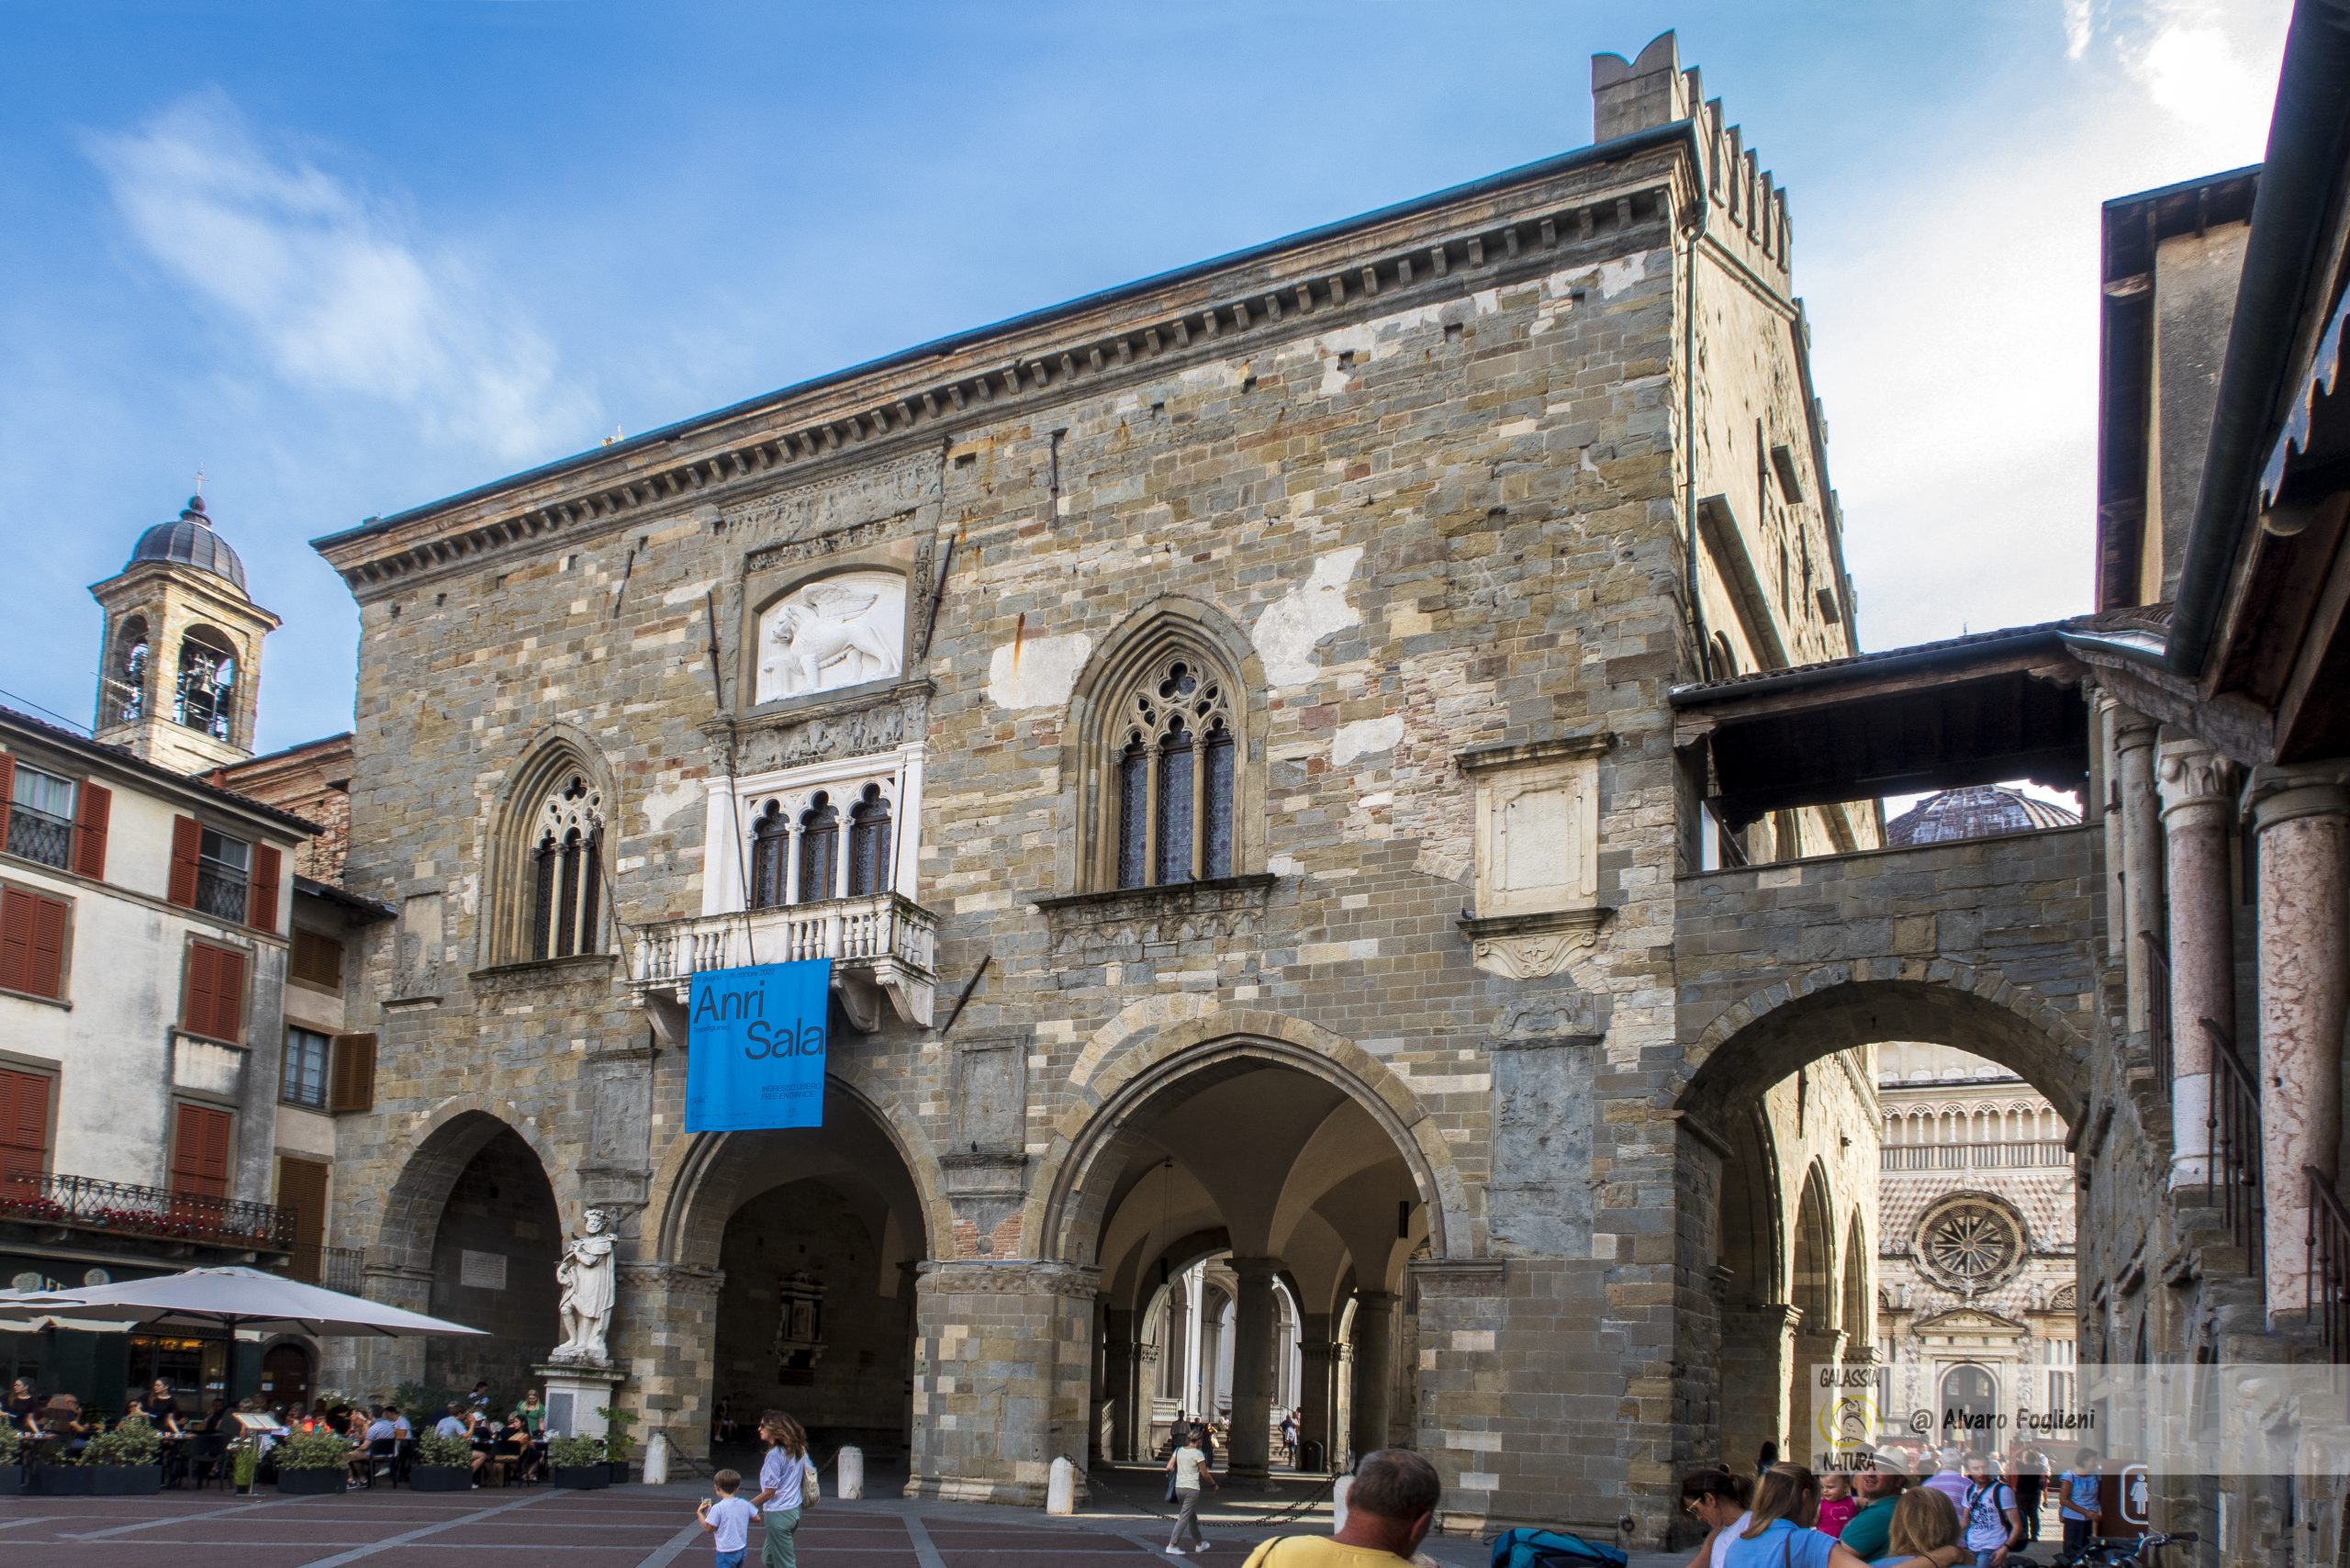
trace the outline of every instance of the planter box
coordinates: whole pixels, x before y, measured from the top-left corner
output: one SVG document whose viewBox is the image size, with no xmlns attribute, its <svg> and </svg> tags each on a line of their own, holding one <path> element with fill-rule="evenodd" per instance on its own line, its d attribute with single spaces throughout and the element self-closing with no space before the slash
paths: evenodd
<svg viewBox="0 0 2350 1568">
<path fill-rule="evenodd" d="M 632 1462 L 613 1461 L 607 1463 L 610 1484 L 615 1485 L 632 1484 L 636 1477 L 636 1468 Z"/>
<path fill-rule="evenodd" d="M 0 1462 L 0 1496 L 17 1495 L 22 1488 L 22 1470 L 15 1461 Z"/>
<path fill-rule="evenodd" d="M 95 1495 L 151 1495 L 160 1493 L 162 1486 L 162 1473 L 159 1466 L 85 1466 L 82 1467 L 90 1481 L 90 1493 Z"/>
<path fill-rule="evenodd" d="M 50 1496 L 85 1496 L 93 1494 L 90 1470 L 76 1466 L 41 1465 L 32 1472 L 30 1490 L 34 1495 Z"/>
<path fill-rule="evenodd" d="M 593 1489 L 605 1489 L 609 1484 L 609 1468 L 604 1463 L 573 1468 L 557 1467 L 553 1473 L 554 1484 L 560 1488 L 588 1490 Z"/>
<path fill-rule="evenodd" d="M 282 1469 L 278 1472 L 277 1489 L 280 1495 L 312 1495 L 339 1494 L 346 1490 L 347 1470 L 343 1467 L 302 1470 Z"/>
<path fill-rule="evenodd" d="M 417 1492 L 463 1492 L 471 1490 L 472 1483 L 470 1469 L 463 1467 L 430 1466 L 419 1464 L 411 1469 L 408 1478 L 410 1489 Z"/>
</svg>

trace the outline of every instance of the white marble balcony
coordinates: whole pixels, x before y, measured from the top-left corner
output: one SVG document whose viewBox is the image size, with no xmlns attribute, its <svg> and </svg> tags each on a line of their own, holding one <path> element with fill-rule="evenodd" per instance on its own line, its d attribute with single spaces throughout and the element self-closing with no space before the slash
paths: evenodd
<svg viewBox="0 0 2350 1568">
<path fill-rule="evenodd" d="M 691 979 L 698 972 L 800 960 L 832 959 L 834 990 L 851 1023 L 867 1033 L 881 1026 L 884 1002 L 905 1024 L 926 1028 L 933 1017 L 936 916 L 899 893 L 886 892 L 844 899 L 703 915 L 650 925 L 640 930 L 631 956 L 629 982 L 654 1014 L 661 1032 L 682 1045 Z"/>
</svg>

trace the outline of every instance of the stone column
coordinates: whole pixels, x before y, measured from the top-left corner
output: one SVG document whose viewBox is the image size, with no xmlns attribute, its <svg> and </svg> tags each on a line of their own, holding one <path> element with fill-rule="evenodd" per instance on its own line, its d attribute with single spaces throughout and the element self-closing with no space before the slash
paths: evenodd
<svg viewBox="0 0 2350 1568">
<path fill-rule="evenodd" d="M 2257 834 L 2259 1078 L 2263 1137 L 2266 1309 L 2271 1327 L 2306 1313 L 2309 1286 L 2309 1200 L 2305 1167 L 2334 1178 L 2341 1126 L 2341 1055 L 2345 1018 L 2345 927 L 2350 922 L 2350 767 L 2333 764 L 2315 767 L 2260 768 L 2247 790 Z"/>
<path fill-rule="evenodd" d="M 1136 1313 L 1106 1308 L 1103 1312 L 1101 1384 L 1102 1417 L 1092 1425 L 1098 1446 L 1096 1457 L 1122 1461 L 1133 1459 L 1131 1439 L 1137 1393 L 1136 1375 L 1139 1360 L 1136 1333 Z"/>
<path fill-rule="evenodd" d="M 1136 1346 L 1135 1403 L 1123 1435 L 1126 1442 L 1125 1458 L 1144 1462 L 1151 1457 L 1155 1449 L 1155 1406 L 1159 1394 L 1162 1374 L 1160 1371 L 1162 1346 L 1144 1340 Z"/>
<path fill-rule="evenodd" d="M 2154 787 L 2153 754 L 2158 730 L 2153 722 L 2117 703 L 2108 710 L 2114 739 L 2122 847 L 2123 958 L 2127 1000 L 2127 1028 L 2134 1035 L 2147 1029 L 2150 1015 L 2147 947 L 2143 935 L 2162 931 L 2162 884 L 2159 804 Z"/>
<path fill-rule="evenodd" d="M 1353 1330 L 1354 1370 L 1349 1444 L 1358 1455 L 1385 1447 L 1390 1418 L 1393 1377 L 1392 1350 L 1394 1313 L 1397 1298 L 1392 1292 L 1358 1292 Z"/>
<path fill-rule="evenodd" d="M 1054 1457 L 1082 1458 L 1092 1371 L 1092 1302 L 1099 1277 L 1095 1270 L 1038 1260 L 957 1260 L 923 1262 L 917 1294 L 918 1348 L 914 1371 L 913 1450 L 907 1495 L 1040 1506 L 1045 1500 Z"/>
<path fill-rule="evenodd" d="M 1303 1320 L 1300 1436 L 1301 1446 L 1308 1442 L 1320 1444 L 1326 1466 L 1333 1437 L 1335 1408 L 1334 1379 L 1337 1363 L 1337 1346 L 1329 1338 L 1329 1316 L 1326 1314 L 1305 1314 Z"/>
<path fill-rule="evenodd" d="M 1229 1263 L 1237 1278 L 1228 1470 L 1231 1482 L 1248 1488 L 1269 1486 L 1270 1456 L 1269 1417 L 1272 1401 L 1274 1335 L 1278 1313 L 1272 1283 L 1279 1260 L 1270 1258 L 1233 1258 Z"/>
<path fill-rule="evenodd" d="M 2232 1032 L 2235 1016 L 2230 840 L 2236 821 L 2233 768 L 2214 748 L 2190 736 L 2162 743 L 2156 757 L 2166 850 L 2169 984 L 2168 1000 L 2173 1069 L 2171 1186 L 2203 1186 L 2210 1179 L 2212 1043 L 2203 1019 Z"/>
</svg>

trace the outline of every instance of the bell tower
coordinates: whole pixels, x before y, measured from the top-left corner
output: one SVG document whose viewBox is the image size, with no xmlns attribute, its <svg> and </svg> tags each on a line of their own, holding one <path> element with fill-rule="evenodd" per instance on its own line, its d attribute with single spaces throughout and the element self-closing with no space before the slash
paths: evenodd
<svg viewBox="0 0 2350 1568">
<path fill-rule="evenodd" d="M 142 758 L 179 771 L 199 774 L 252 755 L 262 642 L 281 621 L 248 598 L 242 561 L 215 531 L 201 496 L 191 498 L 176 520 L 154 525 L 142 532 L 122 573 L 90 588 L 105 612 L 94 734 L 98 741 L 125 746 Z"/>
</svg>

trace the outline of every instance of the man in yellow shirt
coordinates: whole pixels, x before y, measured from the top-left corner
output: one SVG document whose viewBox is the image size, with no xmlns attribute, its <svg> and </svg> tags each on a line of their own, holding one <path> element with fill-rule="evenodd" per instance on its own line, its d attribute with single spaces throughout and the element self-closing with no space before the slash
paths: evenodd
<svg viewBox="0 0 2350 1568">
<path fill-rule="evenodd" d="M 1366 1456 L 1358 1466 L 1348 1495 L 1345 1527 L 1330 1537 L 1279 1537 L 1263 1543 L 1247 1561 L 1244 1568 L 1390 1568 L 1411 1562 L 1430 1529 L 1440 1496 L 1440 1484 L 1433 1465 L 1418 1453 L 1402 1450 L 1382 1450 Z"/>
</svg>

